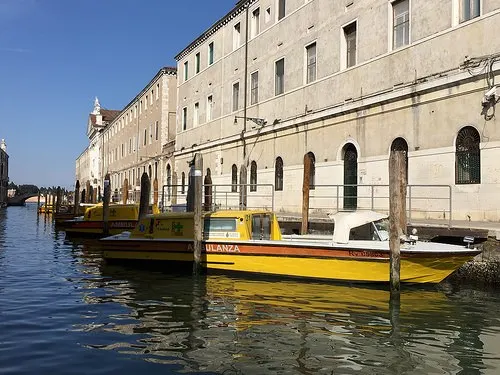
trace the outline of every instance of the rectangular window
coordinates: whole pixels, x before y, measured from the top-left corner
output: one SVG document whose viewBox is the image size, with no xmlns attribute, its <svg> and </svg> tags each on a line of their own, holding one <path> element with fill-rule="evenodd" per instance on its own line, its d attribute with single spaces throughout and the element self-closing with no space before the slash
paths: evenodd
<svg viewBox="0 0 500 375">
<path fill-rule="evenodd" d="M 212 65 L 214 61 L 214 42 L 210 42 L 208 46 L 208 65 Z"/>
<path fill-rule="evenodd" d="M 184 107 L 182 111 L 182 130 L 186 130 L 187 128 L 187 107 Z"/>
<path fill-rule="evenodd" d="M 194 104 L 193 122 L 193 126 L 195 127 L 198 126 L 199 118 L 199 102 L 198 102 Z"/>
<path fill-rule="evenodd" d="M 137 146 L 137 140 L 135 136 L 133 138 L 133 152 L 136 152 Z"/>
<path fill-rule="evenodd" d="M 212 120 L 213 114 L 213 99 L 212 95 L 211 95 L 207 97 L 207 101 L 206 116 L 206 121 L 208 122 Z"/>
<path fill-rule="evenodd" d="M 279 59 L 275 64 L 275 95 L 279 95 L 283 93 L 284 93 L 284 59 Z"/>
<path fill-rule="evenodd" d="M 258 75 L 258 71 L 251 74 L 251 88 L 250 86 L 251 92 L 251 104 L 255 104 L 258 103 L 259 97 L 259 87 L 258 80 L 259 76 Z"/>
<path fill-rule="evenodd" d="M 409 44 L 409 28 L 410 24 L 409 13 L 409 0 L 400 0 L 392 3 L 393 11 L 393 50 Z"/>
<path fill-rule="evenodd" d="M 148 96 L 146 95 L 144 103 L 144 109 L 147 110 L 148 104 Z"/>
<path fill-rule="evenodd" d="M 156 121 L 155 126 L 155 140 L 158 140 L 159 138 L 159 123 L 160 122 Z"/>
<path fill-rule="evenodd" d="M 480 0 L 460 0 L 460 22 L 464 22 L 469 20 L 480 16 Z"/>
<path fill-rule="evenodd" d="M 251 37 L 253 38 L 259 34 L 260 30 L 260 8 L 256 8 L 252 13 L 251 26 Z"/>
<path fill-rule="evenodd" d="M 315 81 L 316 79 L 316 43 L 313 43 L 306 47 L 306 83 L 310 83 Z"/>
<path fill-rule="evenodd" d="M 357 61 L 357 48 L 356 44 L 357 40 L 357 26 L 356 22 L 355 22 L 345 27 L 344 28 L 344 33 L 346 49 L 346 67 L 348 68 L 356 65 Z"/>
<path fill-rule="evenodd" d="M 128 153 L 131 154 L 132 152 L 132 138 L 129 138 L 129 146 Z"/>
<path fill-rule="evenodd" d="M 233 84 L 232 95 L 233 93 L 232 100 L 232 109 L 233 111 L 237 111 L 239 107 L 238 98 L 239 100 L 239 82 Z"/>
<path fill-rule="evenodd" d="M 123 142 L 121 145 L 121 157 L 123 158 L 125 155 L 125 148 Z"/>
<path fill-rule="evenodd" d="M 280 20 L 285 17 L 286 7 L 286 0 L 278 0 L 278 20 Z"/>
<path fill-rule="evenodd" d="M 156 100 L 160 99 L 159 98 L 160 85 L 158 83 L 156 86 Z"/>
<path fill-rule="evenodd" d="M 150 103 L 151 106 L 153 104 L 153 100 L 154 90 L 151 90 Z"/>
<path fill-rule="evenodd" d="M 236 231 L 237 224 L 235 219 L 215 218 L 206 218 L 204 221 L 204 231 L 207 236 L 212 232 L 232 232 Z"/>
<path fill-rule="evenodd" d="M 184 81 L 187 81 L 188 79 L 188 61 L 185 61 L 184 64 Z"/>
<path fill-rule="evenodd" d="M 153 138 L 153 124 L 150 124 L 149 129 L 149 144 L 152 144 Z"/>
<path fill-rule="evenodd" d="M 145 128 L 144 131 L 143 145 L 145 146 L 147 143 L 147 128 Z"/>
<path fill-rule="evenodd" d="M 198 53 L 200 52 L 196 53 L 195 58 L 195 72 L 197 75 L 200 71 L 200 53 Z"/>
<path fill-rule="evenodd" d="M 142 100 L 140 100 L 139 107 L 139 114 L 142 114 L 143 104 Z"/>
<path fill-rule="evenodd" d="M 240 47 L 241 39 L 241 27 L 239 21 L 238 23 L 234 25 L 233 32 L 233 50 L 235 50 Z"/>
</svg>

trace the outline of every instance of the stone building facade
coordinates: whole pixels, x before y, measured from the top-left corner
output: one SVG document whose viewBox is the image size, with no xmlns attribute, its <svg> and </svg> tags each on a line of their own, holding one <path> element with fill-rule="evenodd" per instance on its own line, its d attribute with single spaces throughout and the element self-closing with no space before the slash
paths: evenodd
<svg viewBox="0 0 500 375">
<path fill-rule="evenodd" d="M 243 0 L 176 56 L 178 71 L 177 135 L 175 149 L 175 169 L 179 177 L 188 174 L 188 163 L 197 151 L 204 156 L 204 175 L 209 174 L 214 184 L 235 184 L 242 166 L 248 168 L 247 180 L 239 182 L 274 185 L 274 209 L 278 211 L 301 212 L 304 164 L 308 165 L 313 209 L 367 208 L 388 192 L 384 190 L 389 181 L 388 160 L 391 149 L 404 150 L 407 156 L 407 176 L 409 185 L 440 185 L 420 190 L 419 214 L 425 217 L 440 217 L 452 214 L 454 219 L 500 220 L 500 168 L 496 161 L 500 156 L 500 125 L 494 113 L 500 94 L 495 92 L 500 66 L 500 39 L 493 37 L 500 21 L 500 0 L 361 0 L 341 1 L 319 0 Z M 262 195 L 261 186 L 248 192 L 249 206 Z M 440 189 L 444 189 L 443 204 L 432 201 Z"/>
<path fill-rule="evenodd" d="M 101 108 L 99 101 L 96 97 L 93 110 L 89 115 L 87 125 L 87 135 L 89 139 L 89 145 L 83 153 L 76 159 L 76 179 L 80 184 L 80 189 L 81 193 L 80 202 L 97 202 L 102 195 L 102 189 L 105 169 L 103 163 L 104 149 L 103 134 L 106 128 L 121 112 L 117 110 L 110 110 Z"/>
<path fill-rule="evenodd" d="M 8 169 L 8 165 L 9 157 L 7 153 L 6 144 L 4 138 L 0 142 L 0 208 L 7 206 L 7 197 L 9 178 Z"/>
<path fill-rule="evenodd" d="M 166 67 L 159 70 L 150 82 L 120 111 L 112 111 L 109 121 L 104 121 L 104 126 L 94 125 L 95 121 L 103 110 L 96 104 L 94 110 L 89 118 L 88 129 L 97 129 L 96 139 L 91 131 L 89 136 L 90 144 L 86 151 L 76 161 L 77 179 L 87 173 L 93 174 L 100 188 L 103 184 L 105 175 L 109 173 L 114 200 L 122 200 L 124 182 L 127 180 L 129 202 L 138 201 L 139 196 L 135 193 L 139 191 L 140 185 L 140 178 L 143 172 L 147 172 L 152 182 L 157 178 L 160 191 L 162 187 L 173 174 L 173 154 L 175 142 L 176 74 L 176 69 Z"/>
</svg>

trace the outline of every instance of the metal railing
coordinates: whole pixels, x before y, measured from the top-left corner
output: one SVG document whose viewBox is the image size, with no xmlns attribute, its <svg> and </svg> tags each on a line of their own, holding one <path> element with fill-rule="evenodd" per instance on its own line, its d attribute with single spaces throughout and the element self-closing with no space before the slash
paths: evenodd
<svg viewBox="0 0 500 375">
<path fill-rule="evenodd" d="M 358 209 L 366 209 L 385 212 L 389 212 L 389 185 L 316 185 L 310 191 L 309 212 L 329 210 L 328 212 Z M 447 221 L 451 226 L 452 214 L 452 189 L 450 185 L 408 185 L 407 190 L 406 205 L 408 221 L 410 222 L 414 219 L 438 219 Z"/>
<path fill-rule="evenodd" d="M 205 211 L 213 211 L 223 209 L 255 209 L 262 208 L 274 210 L 274 185 L 270 184 L 204 184 L 202 202 Z M 182 185 L 164 185 L 161 191 L 159 204 L 161 211 L 185 211 L 187 203 L 187 185 L 182 192 Z M 241 191 L 246 187 L 246 206 L 242 201 Z"/>
<path fill-rule="evenodd" d="M 358 209 L 358 210 L 367 209 L 382 212 L 389 212 L 389 185 L 316 185 L 309 191 L 309 212 L 312 216 L 316 213 L 332 213 L 338 211 Z M 259 208 L 283 211 L 283 207 L 276 207 L 274 184 L 205 184 L 203 188 L 203 200 L 204 210 L 211 211 L 222 209 L 255 209 Z M 452 187 L 448 185 L 407 185 L 406 206 L 408 221 L 423 219 L 438 219 L 445 222 L 451 227 L 452 213 Z M 186 211 L 188 185 L 164 185 L 159 192 L 158 204 L 161 211 Z M 139 203 L 140 191 L 132 188 L 128 193 L 128 202 Z M 112 201 L 122 202 L 122 191 L 120 190 L 112 192 Z M 241 200 L 241 189 L 246 187 L 247 203 L 245 207 Z M 154 201 L 154 192 L 151 192 L 150 201 Z M 302 200 L 302 194 L 296 198 Z"/>
<path fill-rule="evenodd" d="M 213 184 L 211 185 L 203 185 L 204 193 L 204 203 L 210 210 L 225 209 L 267 209 L 274 210 L 274 184 Z M 241 192 L 245 187 L 246 189 L 247 202 L 246 207 L 242 201 Z"/>
</svg>

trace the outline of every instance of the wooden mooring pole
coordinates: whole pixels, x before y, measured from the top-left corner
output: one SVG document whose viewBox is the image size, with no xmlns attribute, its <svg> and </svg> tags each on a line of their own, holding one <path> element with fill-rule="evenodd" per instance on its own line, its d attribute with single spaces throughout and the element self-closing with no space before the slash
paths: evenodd
<svg viewBox="0 0 500 375">
<path fill-rule="evenodd" d="M 193 185 L 191 190 L 193 191 L 193 201 L 194 223 L 194 256 L 193 273 L 196 275 L 200 274 L 201 270 L 202 235 L 203 225 L 202 201 L 203 187 L 202 172 L 203 174 L 203 159 L 201 153 L 196 153 L 194 160 L 194 168 L 191 169 L 190 174 L 191 174 L 190 179 Z"/>
<path fill-rule="evenodd" d="M 40 212 L 40 208 L 41 194 L 40 190 L 39 189 L 38 193 L 37 206 L 37 216 Z"/>
<path fill-rule="evenodd" d="M 157 180 L 156 176 L 153 182 L 153 204 L 157 206 L 158 205 L 159 193 L 158 178 Z"/>
<path fill-rule="evenodd" d="M 53 214 L 55 213 L 56 203 L 56 198 L 55 191 L 52 191 L 51 196 L 51 213 Z"/>
<path fill-rule="evenodd" d="M 148 213 L 149 201 L 150 203 L 151 185 L 150 180 L 148 174 L 144 171 L 141 177 L 141 178 L 139 210 L 139 220 L 145 216 Z"/>
<path fill-rule="evenodd" d="M 105 175 L 104 184 L 103 208 L 103 234 L 108 236 L 109 232 L 109 207 L 111 195 L 111 190 L 110 177 L 109 173 Z"/>
<path fill-rule="evenodd" d="M 58 214 L 60 209 L 61 201 L 61 189 L 59 185 L 56 190 L 56 201 L 55 210 L 55 214 Z"/>
<path fill-rule="evenodd" d="M 308 233 L 309 210 L 310 192 L 310 186 L 311 180 L 310 182 L 311 172 L 311 158 L 307 153 L 304 157 L 303 185 L 303 192 L 302 213 L 302 217 L 301 234 L 304 235 Z"/>
<path fill-rule="evenodd" d="M 405 156 L 403 151 L 391 151 L 389 162 L 389 194 L 390 198 L 389 205 L 389 226 L 390 266 L 390 283 L 391 299 L 399 299 L 400 287 L 400 239 L 403 232 L 401 225 L 402 210 L 404 206 L 402 201 L 403 197 L 402 192 L 405 178 L 403 175 L 405 172 L 404 167 L 405 163 L 404 160 Z"/>
<path fill-rule="evenodd" d="M 74 204 L 73 210 L 74 216 L 77 216 L 79 213 L 79 208 L 80 190 L 80 184 L 79 180 L 77 180 L 75 185 L 74 200 L 73 198 Z"/>
<path fill-rule="evenodd" d="M 126 177 L 123 183 L 122 190 L 122 202 L 123 204 L 127 204 L 128 198 L 128 191 L 129 187 L 128 180 Z"/>
</svg>

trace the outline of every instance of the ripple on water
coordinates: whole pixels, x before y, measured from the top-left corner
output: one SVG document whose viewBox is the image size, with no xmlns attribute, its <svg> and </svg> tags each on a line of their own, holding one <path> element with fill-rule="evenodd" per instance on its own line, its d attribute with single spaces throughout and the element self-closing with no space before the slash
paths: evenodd
<svg viewBox="0 0 500 375">
<path fill-rule="evenodd" d="M 499 366 L 500 321 L 492 312 L 500 309 L 500 299 L 496 293 L 473 289 L 441 287 L 419 288 L 404 287 L 399 310 L 389 308 L 387 291 L 382 288 L 323 283 L 213 275 L 196 279 L 189 275 L 105 265 L 95 241 L 65 238 L 64 233 L 55 230 L 50 219 L 36 216 L 35 207 L 0 209 L 0 357 L 2 374 L 173 373 L 179 372 L 273 374 L 388 374 L 495 373 Z"/>
</svg>

